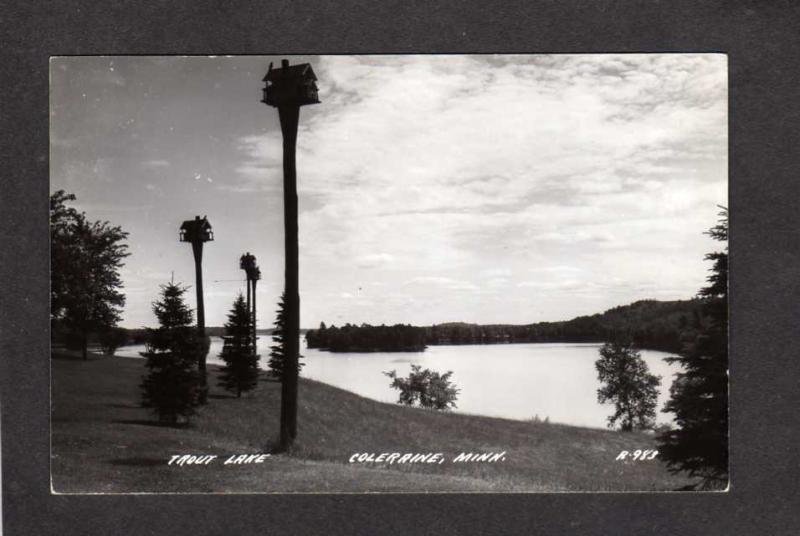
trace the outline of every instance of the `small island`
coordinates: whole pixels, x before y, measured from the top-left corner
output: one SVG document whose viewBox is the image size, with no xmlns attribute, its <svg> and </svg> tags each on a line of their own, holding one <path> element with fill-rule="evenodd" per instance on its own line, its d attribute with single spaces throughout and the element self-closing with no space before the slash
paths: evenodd
<svg viewBox="0 0 800 536">
<path fill-rule="evenodd" d="M 327 328 L 323 322 L 319 329 L 307 331 L 306 338 L 308 348 L 313 348 L 327 350 L 333 352 L 420 352 L 426 350 L 426 332 L 424 328 L 401 324 L 390 326 L 373 326 L 366 324 L 359 326 L 347 324 L 340 328 L 333 326 Z"/>
</svg>

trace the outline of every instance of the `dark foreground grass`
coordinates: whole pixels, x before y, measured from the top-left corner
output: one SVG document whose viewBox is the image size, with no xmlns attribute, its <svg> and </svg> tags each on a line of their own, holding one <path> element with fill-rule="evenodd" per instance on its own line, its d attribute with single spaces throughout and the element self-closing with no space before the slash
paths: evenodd
<svg viewBox="0 0 800 536">
<path fill-rule="evenodd" d="M 211 398 L 187 428 L 158 427 L 149 411 L 140 407 L 139 383 L 145 371 L 144 360 L 93 356 L 87 362 L 60 352 L 52 359 L 52 483 L 55 492 L 103 493 L 156 492 L 320 492 L 405 491 L 418 492 L 459 491 L 629 491 L 674 490 L 690 483 L 687 479 L 669 474 L 660 461 L 630 462 L 614 461 L 621 450 L 655 448 L 651 435 L 437 412 L 376 402 L 319 382 L 301 379 L 297 445 L 290 454 L 273 454 L 262 464 L 239 466 L 222 464 L 230 455 L 269 452 L 277 439 L 281 386 L 264 380 L 254 392 L 237 399 L 216 386 L 217 367 L 210 367 Z M 353 453 L 443 453 L 445 462 L 439 464 L 359 464 L 347 462 Z M 216 455 L 220 458 L 205 466 L 167 465 L 172 454 Z M 506 452 L 503 462 L 452 463 L 458 453 Z"/>
</svg>

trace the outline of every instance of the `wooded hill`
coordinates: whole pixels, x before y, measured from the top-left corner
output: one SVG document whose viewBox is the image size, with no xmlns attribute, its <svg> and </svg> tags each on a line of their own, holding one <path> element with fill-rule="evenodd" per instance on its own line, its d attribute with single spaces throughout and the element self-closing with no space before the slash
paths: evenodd
<svg viewBox="0 0 800 536">
<path fill-rule="evenodd" d="M 484 325 L 457 322 L 418 327 L 408 325 L 378 326 L 347 324 L 340 328 L 333 326 L 308 331 L 306 338 L 309 347 L 338 352 L 401 351 L 423 351 L 427 345 L 520 343 L 529 342 L 603 342 L 619 335 L 630 335 L 637 347 L 670 352 L 679 352 L 681 332 L 687 328 L 705 322 L 701 310 L 702 299 L 670 301 L 642 300 L 628 305 L 616 307 L 599 314 L 577 317 L 568 321 L 544 322 L 521 325 L 496 324 Z"/>
<path fill-rule="evenodd" d="M 542 322 L 522 325 L 496 324 L 483 325 L 459 322 L 446 323 L 420 327 L 408 325 L 380 326 L 346 324 L 341 327 L 332 326 L 300 331 L 306 334 L 308 347 L 338 352 L 365 352 L 420 351 L 431 345 L 488 344 L 539 342 L 604 342 L 618 334 L 629 333 L 639 348 L 676 352 L 680 350 L 680 335 L 685 329 L 705 322 L 701 309 L 702 299 L 671 301 L 641 300 L 628 305 L 616 307 L 599 314 L 577 317 L 568 321 Z M 125 333 L 125 344 L 140 344 L 147 342 L 147 329 L 119 329 Z M 53 341 L 58 344 L 67 339 L 60 329 L 54 326 Z M 220 336 L 225 333 L 223 327 L 206 327 L 208 336 Z M 258 335 L 271 336 L 273 329 L 258 329 Z"/>
</svg>

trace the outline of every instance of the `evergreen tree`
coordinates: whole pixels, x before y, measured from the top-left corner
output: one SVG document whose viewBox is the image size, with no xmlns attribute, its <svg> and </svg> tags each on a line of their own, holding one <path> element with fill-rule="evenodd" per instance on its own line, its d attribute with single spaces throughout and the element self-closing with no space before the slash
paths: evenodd
<svg viewBox="0 0 800 536">
<path fill-rule="evenodd" d="M 218 384 L 227 390 L 236 393 L 238 398 L 244 392 L 254 389 L 257 384 L 259 371 L 258 364 L 259 359 L 252 336 L 252 321 L 244 297 L 239 293 L 228 316 L 228 321 L 225 325 L 224 345 L 220 356 L 225 363 Z"/>
<path fill-rule="evenodd" d="M 701 289 L 698 294 L 704 301 L 704 322 L 697 321 L 683 334 L 683 349 L 678 356 L 670 360 L 681 364 L 682 372 L 677 374 L 670 391 L 671 397 L 663 411 L 674 413 L 677 428 L 667 430 L 659 436 L 659 456 L 667 462 L 671 472 L 686 472 L 691 476 L 700 478 L 698 485 L 705 488 L 724 486 L 728 478 L 728 314 L 727 285 L 728 255 L 726 246 L 724 251 L 706 254 L 705 259 L 713 262 L 708 286 Z M 728 211 L 723 207 L 718 223 L 706 233 L 717 241 L 728 242 Z"/>
<path fill-rule="evenodd" d="M 651 428 L 655 425 L 655 419 L 658 391 L 661 377 L 649 373 L 647 365 L 629 341 L 618 341 L 604 343 L 599 352 L 601 356 L 595 363 L 599 380 L 603 384 L 597 392 L 599 403 L 611 402 L 615 404 L 615 413 L 608 418 L 609 427 L 613 427 L 619 420 L 621 430 L 626 431 Z"/>
<path fill-rule="evenodd" d="M 199 377 L 196 369 L 200 347 L 193 321 L 193 314 L 184 301 L 183 296 L 187 288 L 171 283 L 162 287 L 161 300 L 153 304 L 153 310 L 159 322 L 160 327 L 154 330 L 149 328 L 149 340 L 145 351 L 141 355 L 147 359 L 146 365 L 149 370 L 142 383 L 143 406 L 150 408 L 157 414 L 160 422 L 175 425 L 181 417 L 188 422 L 189 417 L 195 413 L 194 409 L 198 404 L 199 386 Z"/>
<path fill-rule="evenodd" d="M 286 323 L 285 300 L 285 295 L 282 295 L 279 302 L 272 336 L 273 344 L 270 348 L 270 359 L 268 363 L 271 375 L 279 381 L 283 379 L 283 375 L 285 360 L 285 327 Z M 304 364 L 300 363 L 298 358 L 298 373 Z M 300 354 L 299 358 L 304 357 Z"/>
</svg>

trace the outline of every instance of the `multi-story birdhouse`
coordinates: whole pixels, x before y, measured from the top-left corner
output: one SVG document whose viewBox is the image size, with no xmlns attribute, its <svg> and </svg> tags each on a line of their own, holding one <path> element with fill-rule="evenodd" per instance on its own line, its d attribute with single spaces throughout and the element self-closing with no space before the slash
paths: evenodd
<svg viewBox="0 0 800 536">
<path fill-rule="evenodd" d="M 214 240 L 212 228 L 206 217 L 200 218 L 199 216 L 195 216 L 194 220 L 187 220 L 183 222 L 180 228 L 180 241 L 193 243 L 198 242 L 205 242 Z"/>
<path fill-rule="evenodd" d="M 248 274 L 252 270 L 255 265 L 255 256 L 248 252 L 245 254 L 241 255 L 240 260 L 240 269 L 245 270 Z"/>
<path fill-rule="evenodd" d="M 283 59 L 280 68 L 273 68 L 271 62 L 267 73 L 263 80 L 265 84 L 263 91 L 263 97 L 261 102 L 276 107 L 283 107 L 300 106 L 319 103 L 318 90 L 316 83 L 317 79 L 309 63 L 290 66 L 288 60 Z"/>
</svg>

